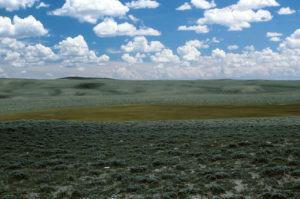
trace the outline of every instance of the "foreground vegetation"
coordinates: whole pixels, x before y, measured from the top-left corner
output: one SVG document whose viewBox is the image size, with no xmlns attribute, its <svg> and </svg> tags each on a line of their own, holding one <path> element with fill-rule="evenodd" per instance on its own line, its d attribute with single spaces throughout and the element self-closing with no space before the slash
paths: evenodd
<svg viewBox="0 0 300 199">
<path fill-rule="evenodd" d="M 300 199 L 300 117 L 295 117 L 284 118 L 194 121 L 134 122 L 105 123 L 58 121 L 54 120 L 42 121 L 26 121 L 0 122 L 0 199 L 35 198 L 51 198 L 55 199 L 70 198 L 102 199 L 107 198 L 121 198 L 174 199 L 178 198 L 211 199 L 288 199 Z"/>
<path fill-rule="evenodd" d="M 39 111 L 16 112 L 12 113 L 0 114 L 0 121 L 9 121 L 25 119 L 45 120 L 52 119 L 66 120 L 87 121 L 127 121 L 150 120 L 154 121 L 161 120 L 180 120 L 203 119 L 213 119 L 236 118 L 263 117 L 294 116 L 300 116 L 300 104 L 291 104 L 289 105 L 146 105 L 99 107 L 78 108 L 60 109 L 52 109 Z"/>
</svg>

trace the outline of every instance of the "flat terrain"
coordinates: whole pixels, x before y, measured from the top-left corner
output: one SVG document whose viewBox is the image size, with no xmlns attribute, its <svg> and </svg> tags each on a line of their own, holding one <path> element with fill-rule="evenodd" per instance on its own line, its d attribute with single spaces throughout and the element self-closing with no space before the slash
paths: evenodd
<svg viewBox="0 0 300 199">
<path fill-rule="evenodd" d="M 220 199 L 300 199 L 300 81 L 228 80 L 182 81 L 130 81 L 106 79 L 72 78 L 53 80 L 0 79 L 0 199 L 74 199 L 78 198 L 89 199 Z"/>
<path fill-rule="evenodd" d="M 99 122 L 108 121 L 141 121 L 145 120 L 149 121 L 168 120 L 184 120 L 207 119 L 243 118 L 268 117 L 296 116 L 300 116 L 300 104 L 291 104 L 289 105 L 136 105 L 122 106 L 100 107 L 74 108 L 67 108 L 53 109 L 37 111 L 17 112 L 2 114 L 0 114 L 0 121 L 9 121 L 25 119 L 46 120 L 53 119 L 83 121 L 95 121 Z"/>
<path fill-rule="evenodd" d="M 260 104 L 264 105 L 269 104 L 300 104 L 300 81 L 276 81 L 254 80 L 241 81 L 239 80 L 210 80 L 188 81 L 132 81 L 105 79 L 71 78 L 64 78 L 66 79 L 48 80 L 5 79 L 0 79 L 0 113 L 39 110 L 58 108 L 90 107 L 109 106 L 138 105 L 209 105 L 252 105 Z"/>
<path fill-rule="evenodd" d="M 210 199 L 215 198 L 238 199 L 244 198 L 263 199 L 300 199 L 300 117 L 289 117 L 287 118 L 258 119 L 214 120 L 198 121 L 130 122 L 111 123 L 107 122 L 100 123 L 62 121 L 51 120 L 47 121 L 19 121 L 0 124 L 0 198 L 89 198 L 93 199 L 106 198 L 131 198 L 138 199 L 146 198 L 173 199 L 179 198 Z"/>
</svg>

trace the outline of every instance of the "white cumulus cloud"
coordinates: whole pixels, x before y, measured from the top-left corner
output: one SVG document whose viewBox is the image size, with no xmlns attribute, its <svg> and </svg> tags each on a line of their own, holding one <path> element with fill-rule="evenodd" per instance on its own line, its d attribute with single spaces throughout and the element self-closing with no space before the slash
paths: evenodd
<svg viewBox="0 0 300 199">
<path fill-rule="evenodd" d="M 151 60 L 154 62 L 163 63 L 169 63 L 167 62 L 175 63 L 179 63 L 180 61 L 179 57 L 176 55 L 174 55 L 172 50 L 170 49 L 164 49 L 160 52 L 158 52 L 151 56 Z"/>
<path fill-rule="evenodd" d="M 22 38 L 40 36 L 46 35 L 49 32 L 44 27 L 42 23 L 34 18 L 34 17 L 30 15 L 30 16 L 27 17 L 22 19 L 15 15 L 12 21 L 9 17 L 4 17 L 0 16 L 0 37 L 7 37 Z"/>
<path fill-rule="evenodd" d="M 51 12 L 51 14 L 59 16 L 68 16 L 76 18 L 81 22 L 96 23 L 98 19 L 105 17 L 110 17 L 125 16 L 129 9 L 128 7 L 124 5 L 118 0 L 66 0 L 66 1 L 62 8 L 60 8 Z"/>
<path fill-rule="evenodd" d="M 292 9 L 289 7 L 282 7 L 278 12 L 279 15 L 290 15 L 295 13 L 296 11 Z"/>
<path fill-rule="evenodd" d="M 109 57 L 107 55 L 103 55 L 99 57 L 98 57 L 94 51 L 90 50 L 83 36 L 82 35 L 78 35 L 78 36 L 73 38 L 69 37 L 62 41 L 58 43 L 55 47 L 55 49 L 58 49 L 58 54 L 63 61 L 63 64 L 66 65 L 71 66 L 76 65 L 79 63 L 97 63 L 105 61 L 109 61 Z"/>
<path fill-rule="evenodd" d="M 225 58 L 226 56 L 226 52 L 225 51 L 218 48 L 217 48 L 213 50 L 212 53 L 212 57 L 217 58 Z"/>
<path fill-rule="evenodd" d="M 178 30 L 193 30 L 199 33 L 205 33 L 209 32 L 207 25 L 210 24 L 216 24 L 225 26 L 229 27 L 229 31 L 239 31 L 245 28 L 251 28 L 251 23 L 256 22 L 264 22 L 269 21 L 273 18 L 270 12 L 267 10 L 261 9 L 266 7 L 279 6 L 276 0 L 239 0 L 237 3 L 223 8 L 218 8 L 208 9 L 204 11 L 204 17 L 197 20 L 197 24 L 190 26 L 179 26 Z M 194 0 L 197 1 L 201 0 Z"/>
<path fill-rule="evenodd" d="M 194 61 L 198 60 L 201 54 L 201 53 L 198 49 L 204 48 L 208 48 L 209 46 L 203 42 L 198 40 L 189 40 L 191 41 L 187 41 L 184 46 L 181 46 L 177 48 L 177 53 L 186 61 Z"/>
<path fill-rule="evenodd" d="M 229 30 L 234 31 L 242 30 L 243 28 L 247 28 L 251 27 L 250 23 L 255 22 L 260 22 L 269 21 L 273 18 L 270 12 L 266 10 L 261 10 L 255 11 L 250 9 L 246 10 L 240 10 L 233 7 L 225 7 L 227 8 L 217 9 L 213 9 L 205 11 L 204 16 L 204 18 L 200 18 L 197 23 L 201 25 L 208 24 L 217 24 L 229 27 Z"/>
<path fill-rule="evenodd" d="M 44 2 L 40 2 L 40 4 L 36 6 L 37 9 L 50 7 L 50 4 L 45 4 Z"/>
<path fill-rule="evenodd" d="M 121 58 L 123 59 L 121 60 L 123 60 L 130 64 L 143 63 L 143 58 L 147 57 L 146 56 L 145 54 L 138 53 L 134 56 L 132 56 L 127 53 L 123 54 Z"/>
<path fill-rule="evenodd" d="M 136 9 L 149 8 L 155 8 L 159 7 L 160 4 L 157 1 L 153 0 L 136 0 L 134 1 L 133 1 L 126 3 L 126 7 L 127 6 L 130 8 Z"/>
<path fill-rule="evenodd" d="M 196 8 L 205 9 L 209 9 L 215 7 L 216 7 L 216 5 L 214 1 L 215 0 L 213 0 L 210 2 L 206 0 L 191 0 L 191 4 L 195 6 Z"/>
<path fill-rule="evenodd" d="M 0 0 L 0 9 L 3 8 L 7 10 L 8 11 L 13 11 L 21 9 L 21 8 L 24 9 L 32 7 L 35 3 L 36 2 L 40 1 L 38 0 Z"/>
<path fill-rule="evenodd" d="M 235 50 L 239 48 L 239 46 L 237 45 L 230 45 L 226 48 L 229 50 Z"/>
<path fill-rule="evenodd" d="M 1 53 L 3 57 L 2 62 L 0 58 L 0 63 L 8 64 L 15 67 L 19 67 L 31 65 L 41 65 L 49 61 L 53 61 L 58 59 L 58 58 L 52 50 L 52 49 L 41 44 L 30 45 L 24 42 L 16 40 L 17 39 L 11 38 L 3 38 L 0 42 L 0 56 L 1 58 Z"/>
<path fill-rule="evenodd" d="M 267 32 L 266 35 L 266 37 L 268 37 L 270 41 L 277 42 L 281 41 L 281 38 L 280 38 L 283 34 L 282 33 L 272 32 Z"/>
<path fill-rule="evenodd" d="M 130 37 L 141 35 L 145 35 L 158 36 L 162 33 L 152 28 L 146 27 L 142 27 L 138 29 L 133 25 L 126 22 L 121 24 L 116 23 L 113 18 L 105 18 L 104 21 L 95 26 L 93 30 L 94 30 L 95 34 L 100 37 L 104 37 L 123 36 L 132 36 Z"/>
<path fill-rule="evenodd" d="M 179 25 L 178 30 L 183 31 L 195 31 L 195 32 L 200 34 L 201 33 L 208 33 L 209 31 L 208 27 L 206 26 L 208 25 L 201 25 L 187 26 L 183 25 L 185 26 L 180 26 Z"/>
<path fill-rule="evenodd" d="M 300 29 L 297 29 L 293 34 L 288 37 L 280 44 L 280 48 L 283 49 L 288 49 L 286 48 L 295 49 L 300 49 Z"/>
<path fill-rule="evenodd" d="M 237 4 L 238 9 L 244 10 L 253 9 L 259 9 L 267 7 L 281 6 L 280 5 L 276 0 L 239 0 L 239 2 Z"/>
<path fill-rule="evenodd" d="M 122 45 L 121 48 L 123 50 L 126 52 L 142 52 L 147 53 L 152 52 L 156 52 L 160 51 L 165 48 L 163 44 L 159 41 L 153 41 L 149 42 L 144 36 L 136 36 L 138 37 L 134 37 L 133 41 L 129 41 L 126 45 Z"/>
<path fill-rule="evenodd" d="M 191 5 L 187 2 L 186 2 L 177 8 L 175 9 L 180 11 L 184 10 L 188 10 L 192 9 Z"/>
</svg>

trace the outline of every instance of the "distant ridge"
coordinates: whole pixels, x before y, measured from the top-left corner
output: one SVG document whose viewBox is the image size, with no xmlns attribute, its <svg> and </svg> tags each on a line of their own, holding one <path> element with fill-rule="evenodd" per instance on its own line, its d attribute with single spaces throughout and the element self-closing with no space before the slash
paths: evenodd
<svg viewBox="0 0 300 199">
<path fill-rule="evenodd" d="M 115 80 L 111 78 L 100 78 L 86 77 L 71 76 L 69 77 L 57 78 L 60 79 L 68 79 L 83 80 L 87 80 L 98 79 L 102 79 Z"/>
</svg>

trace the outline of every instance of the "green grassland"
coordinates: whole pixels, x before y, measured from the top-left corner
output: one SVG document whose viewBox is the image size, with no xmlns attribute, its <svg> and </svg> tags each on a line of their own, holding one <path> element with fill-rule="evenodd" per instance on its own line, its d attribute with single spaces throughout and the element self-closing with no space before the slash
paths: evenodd
<svg viewBox="0 0 300 199">
<path fill-rule="evenodd" d="M 300 199 L 300 81 L 230 80 L 180 81 L 131 81 L 107 79 L 75 78 L 50 80 L 0 79 L 0 199 L 189 199 Z"/>
<path fill-rule="evenodd" d="M 66 79 L 46 80 L 6 79 L 0 79 L 0 113 L 50 109 L 55 108 L 65 108 L 84 107 L 107 106 L 134 105 L 156 105 L 160 104 L 203 105 L 217 105 L 215 104 L 223 105 L 284 104 L 300 104 L 300 81 L 279 81 L 249 80 L 245 81 L 239 80 L 209 80 L 187 81 L 133 81 L 106 79 L 72 78 L 64 78 Z"/>
</svg>

